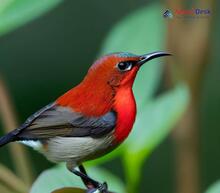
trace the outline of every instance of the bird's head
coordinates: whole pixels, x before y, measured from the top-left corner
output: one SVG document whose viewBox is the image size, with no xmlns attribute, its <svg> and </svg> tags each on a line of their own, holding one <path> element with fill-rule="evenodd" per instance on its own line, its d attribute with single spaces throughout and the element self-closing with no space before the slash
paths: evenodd
<svg viewBox="0 0 220 193">
<path fill-rule="evenodd" d="M 119 87 L 132 86 L 136 75 L 141 66 L 147 62 L 155 58 L 156 58 L 169 55 L 171 55 L 165 52 L 158 51 L 158 52 L 149 53 L 149 54 L 140 55 L 136 55 L 131 53 L 123 52 L 115 53 L 104 56 L 97 60 L 91 67 L 88 73 L 87 78 L 88 81 L 91 82 L 91 80 L 95 80 L 95 84 L 101 82 L 112 87 L 112 88 L 117 87 Z"/>
<path fill-rule="evenodd" d="M 137 55 L 125 52 L 114 53 L 102 57 L 95 62 L 90 68 L 87 74 L 82 82 L 57 100 L 58 104 L 65 106 L 71 106 L 74 110 L 78 112 L 82 112 L 87 115 L 96 116 L 101 115 L 107 112 L 115 106 L 115 102 L 121 102 L 131 101 L 129 97 L 133 97 L 132 88 L 133 83 L 137 73 L 141 66 L 152 59 L 168 55 L 170 54 L 160 51 L 142 55 Z"/>
</svg>

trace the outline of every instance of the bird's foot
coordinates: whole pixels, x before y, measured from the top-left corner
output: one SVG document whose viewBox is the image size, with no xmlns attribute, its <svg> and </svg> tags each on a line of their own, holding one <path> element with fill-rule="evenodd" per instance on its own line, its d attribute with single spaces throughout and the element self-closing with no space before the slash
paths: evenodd
<svg viewBox="0 0 220 193">
<path fill-rule="evenodd" d="M 107 183 L 105 182 L 103 183 L 99 183 L 98 187 L 94 188 L 88 189 L 87 193 L 110 193 L 108 192 Z"/>
<path fill-rule="evenodd" d="M 91 187 L 87 187 L 88 189 L 88 193 L 109 193 L 108 191 L 108 187 L 106 182 L 102 183 L 98 182 L 93 180 L 91 183 L 93 187 L 89 186 Z"/>
<path fill-rule="evenodd" d="M 74 169 L 75 170 L 72 170 L 73 173 L 82 178 L 82 179 L 84 183 L 88 189 L 88 193 L 108 193 L 108 187 L 106 182 L 102 183 L 99 182 L 91 178 L 86 174 L 81 172 L 82 171 L 78 171 Z"/>
<path fill-rule="evenodd" d="M 102 193 L 108 193 L 108 186 L 106 182 L 102 183 L 99 183 L 98 181 L 98 185 L 97 189 Z"/>
</svg>

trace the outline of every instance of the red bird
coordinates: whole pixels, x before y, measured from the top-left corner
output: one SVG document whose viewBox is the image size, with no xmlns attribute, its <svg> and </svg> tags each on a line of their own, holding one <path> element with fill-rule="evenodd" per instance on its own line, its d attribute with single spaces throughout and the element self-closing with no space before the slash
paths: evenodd
<svg viewBox="0 0 220 193">
<path fill-rule="evenodd" d="M 100 192 L 107 192 L 107 184 L 97 182 L 88 176 L 82 164 L 85 161 L 94 159 L 110 152 L 123 142 L 129 134 L 134 124 L 136 113 L 136 104 L 132 90 L 132 86 L 139 68 L 148 61 L 154 58 L 170 55 L 164 52 L 155 52 L 143 55 L 136 55 L 124 52 L 107 55 L 99 59 L 92 65 L 83 81 L 78 85 L 60 97 L 54 102 L 48 105 L 29 117 L 23 125 L 4 136 L 0 138 L 0 147 L 10 142 L 18 141 L 37 149 L 47 157 L 51 162 L 66 162 L 68 170 L 81 177 L 87 188 L 95 188 L 100 190 Z M 79 170 L 74 169 L 78 166 Z"/>
</svg>

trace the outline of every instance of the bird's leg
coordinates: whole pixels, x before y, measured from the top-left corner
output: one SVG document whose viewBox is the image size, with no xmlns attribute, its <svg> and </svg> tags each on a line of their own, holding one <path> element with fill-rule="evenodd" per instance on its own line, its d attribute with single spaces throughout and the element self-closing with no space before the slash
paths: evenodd
<svg viewBox="0 0 220 193">
<path fill-rule="evenodd" d="M 107 184 L 105 181 L 103 184 L 93 179 L 88 176 L 86 171 L 84 167 L 82 166 L 84 165 L 80 165 L 79 168 L 80 171 L 79 171 L 75 169 L 73 168 L 75 167 L 71 167 L 69 166 L 73 164 L 67 163 L 67 168 L 73 173 L 81 178 L 85 186 L 89 189 L 97 189 L 102 193 L 108 193 L 108 189 Z"/>
<path fill-rule="evenodd" d="M 108 193 L 107 183 L 105 181 L 103 184 L 99 182 L 94 180 L 80 171 L 76 170 L 77 169 L 72 169 L 72 172 L 76 175 L 80 177 L 85 185 L 88 189 L 97 189 L 102 193 Z"/>
<path fill-rule="evenodd" d="M 89 177 L 88 176 L 86 171 L 83 165 L 79 165 L 79 169 L 81 173 L 82 173 L 89 178 L 87 179 L 82 178 L 83 181 L 85 185 L 88 189 L 94 188 L 98 188 L 101 192 L 105 193 L 109 192 L 107 190 L 107 184 L 105 181 L 103 184 L 98 182 L 94 180 Z M 94 183 L 95 181 L 95 185 Z"/>
<path fill-rule="evenodd" d="M 93 186 L 97 185 L 97 182 L 94 183 L 96 184 L 91 183 L 91 179 L 86 179 L 80 176 L 85 186 L 89 189 L 96 188 Z M 86 176 L 88 177 L 87 173 L 83 165 L 79 165 L 79 169 L 81 173 L 82 173 Z"/>
</svg>

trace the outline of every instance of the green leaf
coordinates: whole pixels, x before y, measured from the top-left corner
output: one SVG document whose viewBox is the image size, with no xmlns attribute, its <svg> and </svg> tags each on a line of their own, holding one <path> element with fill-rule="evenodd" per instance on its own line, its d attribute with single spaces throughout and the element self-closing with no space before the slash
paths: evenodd
<svg viewBox="0 0 220 193">
<path fill-rule="evenodd" d="M 219 193 L 220 191 L 220 180 L 219 180 L 216 182 L 208 188 L 208 190 L 204 193 Z"/>
<path fill-rule="evenodd" d="M 1 0 L 0 5 L 0 35 L 2 35 L 9 32 L 26 23 L 36 18 L 45 13 L 56 6 L 59 3 L 63 1 L 61 0 Z"/>
<path fill-rule="evenodd" d="M 101 55 L 113 52 L 118 52 L 122 51 L 131 52 L 137 54 L 146 54 L 146 53 L 163 49 L 164 43 L 164 36 L 161 34 L 165 34 L 165 28 L 163 18 L 161 14 L 162 7 L 157 3 L 151 5 L 138 10 L 129 15 L 117 24 L 111 31 L 107 37 L 102 47 L 101 51 Z M 134 91 L 138 107 L 142 107 L 143 103 L 146 103 L 152 96 L 154 94 L 161 76 L 162 67 L 159 63 L 160 59 L 156 59 L 151 61 L 143 66 L 139 72 L 135 81 L 134 87 Z"/>
<path fill-rule="evenodd" d="M 67 187 L 75 187 L 84 188 L 84 186 L 79 177 L 73 174 L 66 169 L 65 165 L 61 164 L 56 166 L 51 169 L 49 169 L 42 173 L 34 183 L 31 189 L 30 193 L 50 193 L 55 190 L 60 188 Z M 91 177 L 101 182 L 102 182 L 106 181 L 108 184 L 109 190 L 119 193 L 124 193 L 124 187 L 122 182 L 115 176 L 109 172 L 103 169 L 99 168 L 88 168 L 88 172 Z"/>
<path fill-rule="evenodd" d="M 124 155 L 124 160 L 129 187 L 129 189 L 134 190 L 139 182 L 141 169 L 143 164 L 145 160 L 152 151 L 169 133 L 173 127 L 179 119 L 185 110 L 187 106 L 189 98 L 188 90 L 185 86 L 181 84 L 174 89 L 152 101 L 143 107 L 145 108 L 138 112 L 136 121 L 132 132 L 127 141 L 126 145 L 126 149 Z"/>
</svg>

